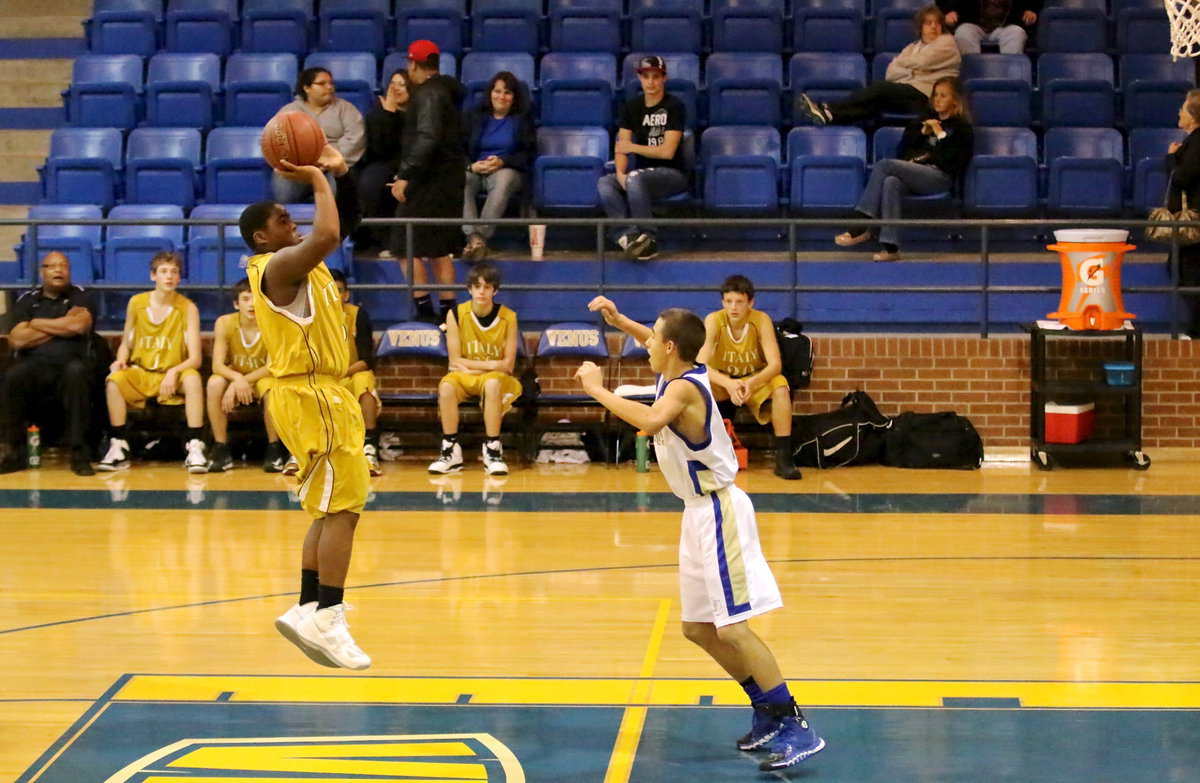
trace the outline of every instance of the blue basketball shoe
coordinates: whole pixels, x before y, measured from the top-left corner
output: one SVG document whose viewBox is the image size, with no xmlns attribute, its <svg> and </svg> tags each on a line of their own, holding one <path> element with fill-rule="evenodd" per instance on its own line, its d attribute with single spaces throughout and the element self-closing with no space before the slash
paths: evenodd
<svg viewBox="0 0 1200 783">
<path fill-rule="evenodd" d="M 780 729 L 771 742 L 771 754 L 759 764 L 759 769 L 765 772 L 781 770 L 804 761 L 824 748 L 826 744 L 809 725 L 806 719 L 801 715 L 783 717 Z"/>
<path fill-rule="evenodd" d="M 780 718 L 773 715 L 769 707 L 765 704 L 755 704 L 753 708 L 753 715 L 751 731 L 740 738 L 737 742 L 738 749 L 742 751 L 766 750 L 768 744 L 778 733 L 782 725 Z"/>
</svg>

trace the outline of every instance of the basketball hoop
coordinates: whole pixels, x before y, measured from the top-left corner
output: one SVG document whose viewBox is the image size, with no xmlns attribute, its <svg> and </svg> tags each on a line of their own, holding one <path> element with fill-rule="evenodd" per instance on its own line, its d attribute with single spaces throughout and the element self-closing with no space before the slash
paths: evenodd
<svg viewBox="0 0 1200 783">
<path fill-rule="evenodd" d="M 1200 55 L 1200 0 L 1164 0 L 1170 24 L 1171 44 L 1171 53 L 1174 59 L 1185 57 L 1195 57 Z"/>
</svg>

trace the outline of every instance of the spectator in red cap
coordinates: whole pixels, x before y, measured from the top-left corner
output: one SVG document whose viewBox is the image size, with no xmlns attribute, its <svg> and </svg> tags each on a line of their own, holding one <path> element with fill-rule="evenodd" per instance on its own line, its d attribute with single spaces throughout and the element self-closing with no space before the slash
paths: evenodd
<svg viewBox="0 0 1200 783">
<path fill-rule="evenodd" d="M 599 179 L 598 187 L 606 215 L 611 218 L 650 219 L 652 202 L 686 190 L 690 186 L 682 142 L 686 121 L 686 108 L 680 100 L 664 90 L 668 67 L 662 57 L 651 55 L 639 60 L 637 72 L 643 91 L 641 95 L 627 102 L 622 110 L 615 150 L 616 172 Z M 650 260 L 657 256 L 658 248 L 654 231 L 633 225 L 616 229 L 611 237 L 627 256 L 639 260 Z"/>
<path fill-rule="evenodd" d="M 408 72 L 412 86 L 405 120 L 400 164 L 391 190 L 398 203 L 396 216 L 404 218 L 451 218 L 461 220 L 466 167 L 460 107 L 465 91 L 458 79 L 438 73 L 440 54 L 436 44 L 426 39 L 411 42 L 408 51 Z M 453 254 L 462 248 L 458 225 L 448 223 L 444 225 L 413 225 L 413 248 L 414 318 L 439 323 L 455 303 Z M 405 226 L 401 225 L 393 229 L 390 248 L 397 259 L 409 256 Z M 434 309 L 430 292 L 425 287 L 430 283 L 430 275 L 424 259 L 429 259 L 435 285 L 447 287 L 438 292 L 440 315 Z"/>
</svg>

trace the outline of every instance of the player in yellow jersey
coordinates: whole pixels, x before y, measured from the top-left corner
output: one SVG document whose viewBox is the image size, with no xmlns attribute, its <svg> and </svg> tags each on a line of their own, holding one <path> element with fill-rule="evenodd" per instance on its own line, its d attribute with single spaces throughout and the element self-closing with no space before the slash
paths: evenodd
<svg viewBox="0 0 1200 783">
<path fill-rule="evenodd" d="M 303 238 L 284 206 L 267 200 L 248 206 L 238 224 L 245 243 L 256 252 L 246 264 L 258 322 L 269 357 L 269 371 L 276 381 L 267 398 L 268 412 L 285 446 L 298 460 L 299 499 L 313 520 L 303 543 L 300 601 L 276 620 L 276 629 L 314 661 L 329 666 L 365 670 L 372 661 L 351 638 L 345 618 L 344 587 L 350 562 L 355 529 L 368 495 L 369 472 L 362 450 L 364 427 L 360 407 L 350 391 L 340 384 L 349 364 L 341 297 L 323 260 L 352 229 L 357 217 L 357 194 L 343 157 L 328 144 L 317 166 L 296 167 L 284 162 L 278 172 L 290 181 L 312 186 L 315 210 L 311 234 Z M 337 197 L 326 176 L 325 170 L 337 177 Z M 354 217 L 339 223 L 343 210 Z"/>
<path fill-rule="evenodd" d="M 191 474 L 208 472 L 203 438 L 204 410 L 203 387 L 198 370 L 201 362 L 200 324 L 198 309 L 191 301 L 176 291 L 181 276 L 182 260 L 177 253 L 164 251 L 155 255 L 150 262 L 150 276 L 155 285 L 154 290 L 135 295 L 129 300 L 122 339 L 106 383 L 106 397 L 111 437 L 108 451 L 97 467 L 102 471 L 122 470 L 130 466 L 130 450 L 126 427 L 128 408 L 143 409 L 148 398 L 154 397 L 162 405 L 184 404 L 187 426 L 185 466 Z"/>
<path fill-rule="evenodd" d="M 370 475 L 374 477 L 382 475 L 378 454 L 378 436 L 377 423 L 381 402 L 378 395 L 376 377 L 373 371 L 374 363 L 374 345 L 373 324 L 366 308 L 359 304 L 350 304 L 350 293 L 343 273 L 333 268 L 330 272 L 339 290 L 346 321 L 347 341 L 350 362 L 346 375 L 341 380 L 342 385 L 351 390 L 361 407 L 365 428 L 363 451 L 368 463 Z"/>
<path fill-rule="evenodd" d="M 209 455 L 208 472 L 223 472 L 234 467 L 228 443 L 228 414 L 240 405 L 251 405 L 258 401 L 263 401 L 264 427 L 269 441 L 262 468 L 268 472 L 281 472 L 286 457 L 266 409 L 265 398 L 273 382 L 268 369 L 268 356 L 257 322 L 253 298 L 248 279 L 243 278 L 233 288 L 235 312 L 221 316 L 215 321 L 212 354 L 212 374 L 208 380 L 206 397 L 208 416 L 213 435 L 213 443 Z"/>
<path fill-rule="evenodd" d="M 508 475 L 500 440 L 501 420 L 521 393 L 521 383 L 512 375 L 516 361 L 519 332 L 516 314 L 510 309 L 493 301 L 501 283 L 498 271 L 490 264 L 478 263 L 468 272 L 467 282 L 471 300 L 458 306 L 447 315 L 445 323 L 450 372 L 439 382 L 439 412 L 443 433 L 439 458 L 429 465 L 428 471 L 436 475 L 459 472 L 463 466 L 462 450 L 458 442 L 459 403 L 471 398 L 478 398 L 483 411 L 486 439 L 482 450 L 486 475 Z"/>
<path fill-rule="evenodd" d="M 721 286 L 722 308 L 705 317 L 706 341 L 697 359 L 708 366 L 714 396 L 718 402 L 729 399 L 734 405 L 747 407 L 760 425 L 771 422 L 775 438 L 776 455 L 775 474 L 783 479 L 794 480 L 802 477 L 794 462 L 791 440 L 793 412 L 791 390 L 782 374 L 782 360 L 772 321 L 767 314 L 754 308 L 755 290 L 751 280 L 741 275 L 731 275 Z"/>
</svg>

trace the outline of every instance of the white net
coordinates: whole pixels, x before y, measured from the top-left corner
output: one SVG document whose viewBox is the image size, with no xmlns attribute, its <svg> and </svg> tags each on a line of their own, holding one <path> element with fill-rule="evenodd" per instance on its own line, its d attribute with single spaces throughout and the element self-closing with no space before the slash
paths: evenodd
<svg viewBox="0 0 1200 783">
<path fill-rule="evenodd" d="M 1200 0 L 1164 0 L 1170 23 L 1171 43 L 1171 53 L 1174 58 L 1200 56 Z"/>
</svg>

